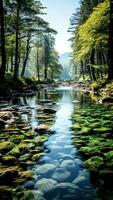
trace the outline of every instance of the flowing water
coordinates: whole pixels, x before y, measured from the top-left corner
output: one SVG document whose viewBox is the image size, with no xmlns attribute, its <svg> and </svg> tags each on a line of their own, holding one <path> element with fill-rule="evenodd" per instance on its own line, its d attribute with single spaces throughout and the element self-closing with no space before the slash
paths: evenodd
<svg viewBox="0 0 113 200">
<path fill-rule="evenodd" d="M 21 111 L 21 117 L 20 121 L 29 124 L 33 129 L 40 124 L 47 124 L 54 133 L 49 136 L 48 140 L 44 142 L 43 147 L 45 153 L 33 166 L 29 166 L 28 169 L 33 170 L 34 174 L 32 181 L 28 181 L 23 184 L 25 189 L 26 193 L 30 191 L 32 193 L 21 198 L 17 196 L 16 200 L 20 199 L 25 200 L 29 199 L 30 200 L 78 200 L 96 200 L 96 194 L 95 189 L 90 180 L 90 175 L 88 171 L 85 167 L 79 155 L 78 155 L 76 146 L 74 145 L 72 141 L 75 136 L 71 128 L 72 124 L 72 114 L 82 107 L 86 106 L 90 100 L 86 98 L 76 91 L 74 91 L 70 88 L 63 87 L 55 90 L 42 91 L 38 92 L 36 96 L 27 98 L 14 99 L 10 103 L 11 106 L 18 106 Z M 50 108 L 56 110 L 56 114 L 45 114 L 42 112 L 43 108 Z"/>
</svg>

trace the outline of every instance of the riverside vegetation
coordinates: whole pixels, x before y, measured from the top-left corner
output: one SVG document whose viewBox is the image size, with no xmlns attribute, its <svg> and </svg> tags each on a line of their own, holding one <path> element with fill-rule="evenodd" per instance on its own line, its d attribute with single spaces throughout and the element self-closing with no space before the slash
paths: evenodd
<svg viewBox="0 0 113 200">
<path fill-rule="evenodd" d="M 49 23 L 43 20 L 43 16 L 45 8 L 41 2 L 36 0 L 16 0 L 12 1 L 8 0 L 1 0 L 0 3 L 0 100 L 0 198 L 4 200 L 38 200 L 79 200 L 112 200 L 113 198 L 113 130 L 113 58 L 112 54 L 113 50 L 113 5 L 112 1 L 106 0 L 81 0 L 79 7 L 70 20 L 70 26 L 69 30 L 72 34 L 71 42 L 72 46 L 71 61 L 69 71 L 72 83 L 65 82 L 64 85 L 73 86 L 75 90 L 66 87 L 58 89 L 59 85 L 61 86 L 60 77 L 62 70 L 62 66 L 59 61 L 59 56 L 55 49 L 55 36 L 58 32 L 50 27 Z M 93 99 L 97 102 L 92 101 L 87 94 Z"/>
</svg>

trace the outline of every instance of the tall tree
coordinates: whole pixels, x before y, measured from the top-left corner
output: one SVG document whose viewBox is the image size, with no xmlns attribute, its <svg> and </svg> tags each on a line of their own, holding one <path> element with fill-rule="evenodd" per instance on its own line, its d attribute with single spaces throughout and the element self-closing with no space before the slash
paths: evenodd
<svg viewBox="0 0 113 200">
<path fill-rule="evenodd" d="M 0 37 L 1 43 L 1 60 L 0 75 L 0 80 L 3 81 L 5 77 L 6 63 L 6 56 L 5 41 L 5 36 L 4 21 L 4 13 L 5 13 L 4 9 L 3 0 L 1 0 L 0 3 L 0 28 L 1 28 L 0 32 L 1 38 Z"/>
<path fill-rule="evenodd" d="M 108 57 L 109 61 L 108 66 L 109 64 L 108 71 L 108 78 L 109 80 L 113 80 L 113 0 L 110 0 L 110 18 L 109 33 L 109 47 L 108 51 L 109 49 L 108 53 Z"/>
</svg>

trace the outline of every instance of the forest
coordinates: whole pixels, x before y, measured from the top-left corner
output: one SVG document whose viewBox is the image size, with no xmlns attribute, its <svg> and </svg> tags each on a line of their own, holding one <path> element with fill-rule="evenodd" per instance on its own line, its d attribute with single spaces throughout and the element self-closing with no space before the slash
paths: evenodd
<svg viewBox="0 0 113 200">
<path fill-rule="evenodd" d="M 73 6 L 73 0 L 59 0 L 55 1 L 47 0 L 0 0 L 0 199 L 3 200 L 113 200 L 113 0 L 76 0 L 74 9 Z M 70 35 L 67 41 L 71 44 L 69 50 L 64 43 L 67 37 L 63 32 Z M 52 20 L 58 19 L 58 23 L 51 25 Z M 60 37 L 59 52 L 57 46 L 58 38 Z M 67 22 L 67 14 L 71 13 Z M 64 30 L 67 26 L 69 24 L 68 29 Z M 58 30 L 54 28 L 58 26 Z M 49 15 L 50 17 L 44 17 Z"/>
<path fill-rule="evenodd" d="M 55 36 L 57 33 L 57 31 L 50 27 L 49 23 L 43 20 L 43 15 L 45 15 L 45 9 L 41 2 L 36 0 L 16 1 L 4 0 L 6 1 L 1 1 L 0 7 L 1 23 L 1 38 L 0 36 L 1 43 L 0 60 L 1 64 L 0 71 L 0 80 L 3 81 L 7 76 L 14 79 L 18 79 L 20 77 L 24 77 L 25 73 L 27 69 L 33 72 L 31 77 L 35 78 L 39 81 L 59 79 L 62 70 L 62 66 L 59 62 L 59 56 L 55 49 Z M 80 6 L 70 18 L 70 26 L 68 31 L 72 33 L 72 37 L 70 39 L 72 46 L 72 51 L 70 67 L 70 71 L 75 74 L 74 79 L 77 80 L 89 80 L 93 81 L 104 80 L 104 81 L 113 79 L 112 60 L 112 22 L 112 1 L 107 0 L 103 1 L 93 0 L 85 0 L 80 2 Z M 35 66 L 32 66 L 32 62 L 35 62 Z"/>
<path fill-rule="evenodd" d="M 46 80 L 48 79 L 53 80 L 55 75 L 55 79 L 59 74 L 61 70 L 61 66 L 58 59 L 59 58 L 58 54 L 55 50 L 54 46 L 55 42 L 55 34 L 57 34 L 57 31 L 51 28 L 48 22 L 44 21 L 41 17 L 45 14 L 44 11 L 44 7 L 40 1 L 35 0 L 17 1 L 13 1 L 8 0 L 4 1 L 1 1 L 0 5 L 1 33 L 1 39 L 0 37 L 1 45 L 0 58 L 1 62 L 0 73 L 0 81 L 4 81 L 5 77 L 9 76 L 14 79 L 18 79 L 20 77 L 24 77 L 25 71 L 27 67 L 29 67 L 28 61 L 30 57 L 30 54 L 34 55 L 35 63 L 35 69 L 32 69 L 31 65 L 31 71 L 34 71 L 34 76 L 39 80 L 41 79 Z"/>
</svg>

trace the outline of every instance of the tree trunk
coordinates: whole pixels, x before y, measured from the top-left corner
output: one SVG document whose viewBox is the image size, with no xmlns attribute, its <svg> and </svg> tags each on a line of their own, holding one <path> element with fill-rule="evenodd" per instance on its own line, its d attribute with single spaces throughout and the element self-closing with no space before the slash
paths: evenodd
<svg viewBox="0 0 113 200">
<path fill-rule="evenodd" d="M 0 80 L 3 81 L 5 77 L 6 65 L 6 56 L 5 41 L 5 36 L 4 21 L 4 13 L 3 0 L 1 0 L 0 3 L 0 15 L 1 29 L 1 36 L 0 41 L 1 39 L 1 60 L 0 75 Z"/>
<path fill-rule="evenodd" d="M 37 48 L 37 60 L 36 64 L 37 68 L 37 73 L 38 81 L 40 81 L 40 75 L 39 62 L 39 56 L 38 45 Z"/>
<path fill-rule="evenodd" d="M 94 58 L 95 54 L 95 51 L 93 47 L 90 58 L 91 70 L 92 76 L 94 81 L 96 81 L 95 70 L 93 66 L 95 63 L 95 56 Z"/>
<path fill-rule="evenodd" d="M 19 3 L 17 1 L 17 6 L 16 21 L 16 35 L 15 50 L 15 60 L 14 73 L 13 78 L 16 79 L 18 78 L 18 72 L 19 68 L 18 61 L 19 47 L 19 11 L 20 11 L 19 7 Z"/>
<path fill-rule="evenodd" d="M 81 69 L 83 80 L 85 80 L 84 71 L 84 63 L 85 62 L 81 61 Z"/>
<path fill-rule="evenodd" d="M 13 45 L 11 48 L 11 71 L 13 74 L 13 58 L 14 54 Z"/>
<path fill-rule="evenodd" d="M 109 30 L 109 34 L 108 49 L 108 60 L 109 58 L 108 66 L 109 64 L 108 69 L 108 78 L 109 80 L 113 80 L 113 0 L 110 0 L 110 21 Z"/>
<path fill-rule="evenodd" d="M 87 64 L 88 71 L 90 79 L 92 80 L 91 68 L 90 64 Z"/>
<path fill-rule="evenodd" d="M 26 48 L 26 52 L 24 61 L 22 70 L 21 75 L 23 77 L 25 73 L 25 70 L 28 59 L 30 50 L 30 42 L 31 34 L 32 33 L 28 32 L 28 36 Z"/>
</svg>

